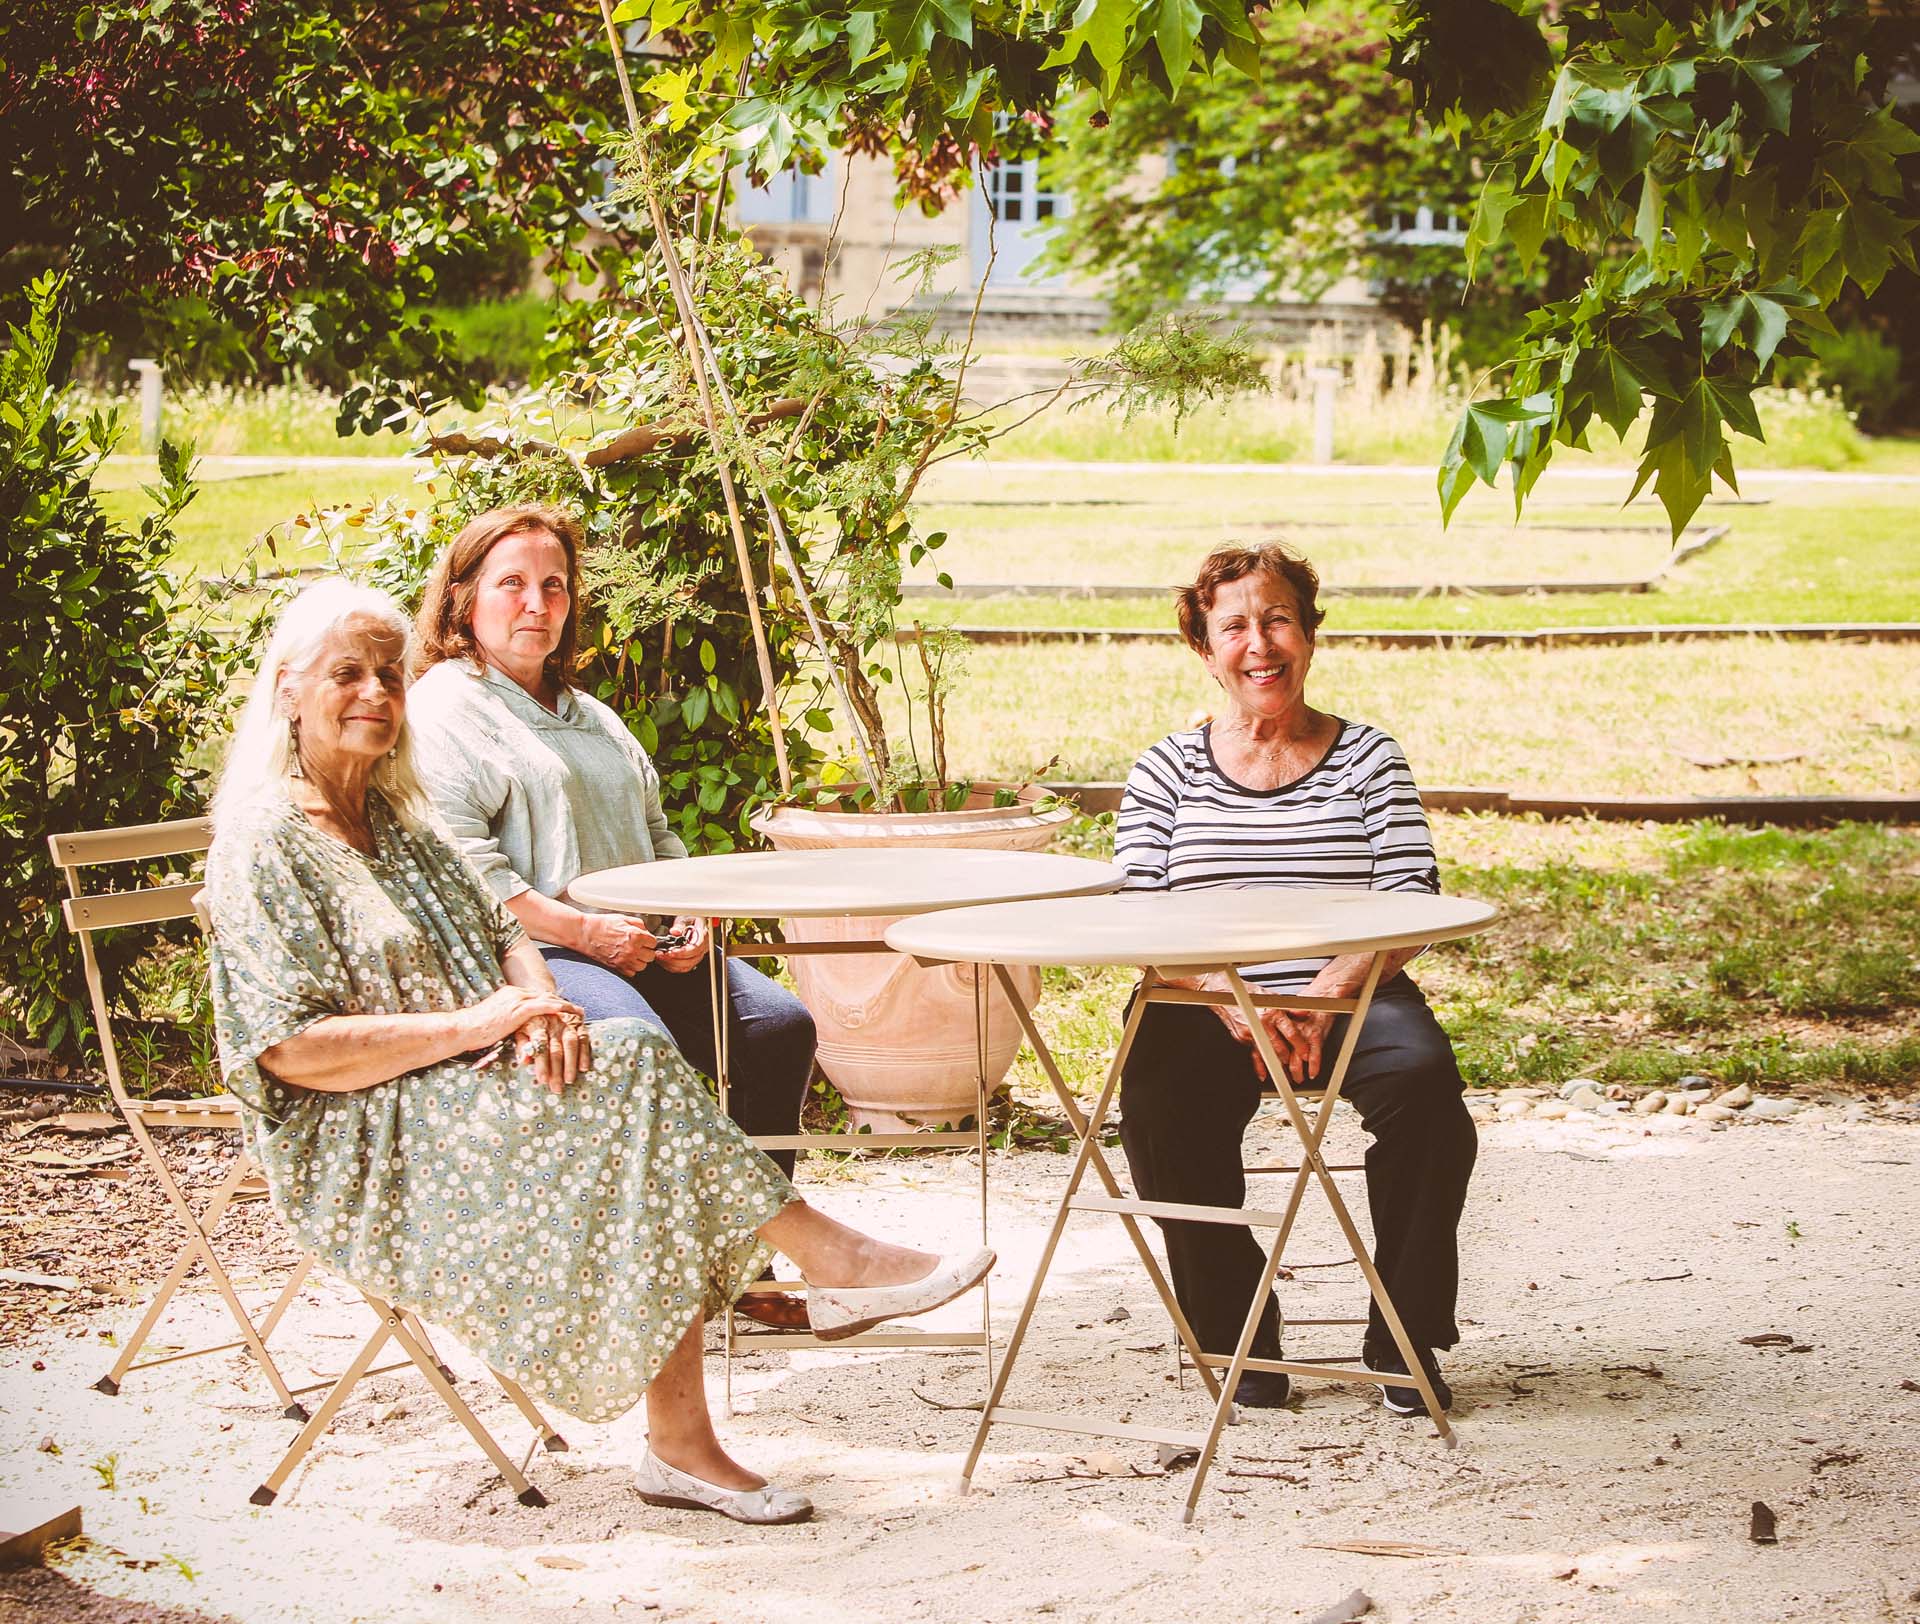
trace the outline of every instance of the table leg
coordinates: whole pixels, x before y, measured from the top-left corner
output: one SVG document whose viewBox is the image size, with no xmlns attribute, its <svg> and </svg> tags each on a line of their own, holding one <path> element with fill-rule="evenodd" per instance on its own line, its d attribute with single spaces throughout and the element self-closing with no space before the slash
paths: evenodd
<svg viewBox="0 0 1920 1624">
<path fill-rule="evenodd" d="M 718 1104 L 722 1114 L 730 1117 L 730 1068 L 728 1046 L 730 991 L 727 972 L 726 921 L 715 918 L 707 921 L 709 934 L 708 968 Z M 732 1369 L 735 1346 L 735 1309 L 730 1303 L 722 1314 L 723 1352 L 723 1400 L 725 1413 L 733 1415 Z"/>
<path fill-rule="evenodd" d="M 1093 1423 L 1075 1415 L 1005 1408 L 1001 1402 L 1070 1214 L 1077 1207 L 1120 1213 L 1166 1308 L 1224 1416 L 1228 1406 L 1226 1392 L 1200 1358 L 1201 1350 L 1131 1211 L 1117 1205 L 1124 1199 L 1100 1148 L 1099 1137 L 1147 1003 L 1145 996 L 1135 999 L 1100 1094 L 1081 1127 L 1078 1152 L 1039 1261 L 962 1471 L 962 1492 L 967 1490 L 990 1429 L 997 1422 L 1040 1428 L 1125 1437 L 1197 1448 L 1204 1441 L 1199 1433 L 1111 1422 Z M 1109 1193 L 1105 1201 L 1076 1199 L 1089 1166 L 1094 1168 Z M 1043 1043 L 1037 1046 L 1058 1092 L 1071 1099 Z M 1022 1021 L 1030 1036 L 1037 1036 L 1029 1020 Z"/>
<path fill-rule="evenodd" d="M 1175 1297 L 1172 1287 L 1133 1213 L 1120 1212 L 1121 1221 L 1155 1289 L 1172 1318 L 1178 1334 L 1211 1398 L 1217 1398 L 1221 1388 L 1211 1369 L 1199 1359 L 1200 1345 Z M 1005 967 L 995 965 L 996 974 L 1020 1020 L 1024 1032 L 1071 1125 L 1084 1140 L 1090 1127 Z M 1092 1159 L 1093 1167 L 1109 1198 L 1124 1199 L 1122 1189 L 1095 1141 Z M 1117 1078 L 1131 1046 L 1134 1024 L 1129 1023 L 1114 1063 L 1113 1075 Z M 1134 1007 L 1143 1007 L 1154 979 L 1151 972 L 1143 979 Z"/>
<path fill-rule="evenodd" d="M 1377 987 L 1383 956 L 1375 953 L 1327 1084 L 1317 1118 L 1309 1124 L 1244 982 L 1236 971 L 1228 970 L 1228 984 L 1247 1022 L 1303 1149 L 1302 1164 L 1295 1178 L 1283 1219 L 1270 1248 L 1262 1291 L 1266 1290 L 1278 1265 L 1309 1176 L 1317 1179 L 1409 1371 L 1405 1383 L 1418 1389 L 1441 1438 L 1451 1449 L 1456 1441 L 1397 1310 L 1378 1275 L 1370 1254 L 1321 1152 L 1321 1145 L 1340 1095 L 1357 1038 Z M 1377 1373 L 1302 1366 L 1302 1373 L 1356 1380 L 1381 1380 Z M 1250 1318 L 1235 1358 L 1242 1365 L 1256 1323 Z M 1229 1367 L 1235 1380 L 1238 1368 Z"/>
<path fill-rule="evenodd" d="M 987 1158 L 989 1149 L 988 1096 L 988 1070 L 991 1008 L 990 989 L 984 965 L 975 964 L 973 986 L 976 1048 L 976 1090 L 975 1133 L 979 1163 L 980 1230 L 981 1245 L 988 1245 L 988 1181 Z M 981 1281 L 981 1337 L 987 1390 L 992 1390 L 995 1374 L 995 1364 L 992 1350 L 990 1280 Z"/>
</svg>

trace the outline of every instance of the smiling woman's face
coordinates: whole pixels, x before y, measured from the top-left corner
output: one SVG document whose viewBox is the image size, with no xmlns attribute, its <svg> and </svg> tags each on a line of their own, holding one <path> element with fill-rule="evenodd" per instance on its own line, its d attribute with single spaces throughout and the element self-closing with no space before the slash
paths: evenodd
<svg viewBox="0 0 1920 1624">
<path fill-rule="evenodd" d="M 377 760 L 397 743 L 405 709 L 404 639 L 388 626 L 365 616 L 350 616 L 335 627 L 308 669 L 287 681 L 286 695 L 299 726 L 302 766 L 328 773 Z"/>
<path fill-rule="evenodd" d="M 1255 719 L 1284 717 L 1304 703 L 1304 688 L 1314 649 L 1313 639 L 1301 621 L 1296 596 L 1289 582 L 1264 570 L 1221 584 L 1206 615 L 1208 646 L 1202 658 L 1235 707 Z"/>
</svg>

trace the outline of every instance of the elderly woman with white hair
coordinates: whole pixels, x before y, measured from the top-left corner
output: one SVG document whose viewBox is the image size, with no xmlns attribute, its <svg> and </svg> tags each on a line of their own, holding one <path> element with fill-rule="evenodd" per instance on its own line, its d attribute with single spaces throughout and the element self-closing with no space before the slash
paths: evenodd
<svg viewBox="0 0 1920 1624">
<path fill-rule="evenodd" d="M 338 579 L 310 586 L 283 614 L 266 651 L 216 794 L 207 883 L 217 1033 L 227 1085 L 249 1108 L 250 1137 L 277 1206 L 298 1237 L 339 1273 L 443 1326 L 495 1367 L 584 1421 L 610 1420 L 646 1397 L 650 1448 L 635 1469 L 639 1493 L 651 1503 L 712 1509 L 742 1522 L 794 1522 L 812 1514 L 805 1495 L 774 1487 L 730 1458 L 714 1433 L 703 1395 L 702 1325 L 753 1280 L 774 1248 L 800 1265 L 814 1329 L 829 1339 L 940 1305 L 985 1276 L 992 1252 L 944 1260 L 871 1238 L 818 1213 L 724 1115 L 668 1038 L 643 1020 L 584 1021 L 512 916 L 430 822 L 405 723 L 409 622 L 386 596 Z"/>
</svg>

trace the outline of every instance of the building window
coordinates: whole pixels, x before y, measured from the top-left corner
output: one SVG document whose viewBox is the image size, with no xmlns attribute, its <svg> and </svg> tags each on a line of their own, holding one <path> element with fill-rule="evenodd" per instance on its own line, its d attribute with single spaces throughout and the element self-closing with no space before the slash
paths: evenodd
<svg viewBox="0 0 1920 1624">
<path fill-rule="evenodd" d="M 1431 205 L 1422 204 L 1412 210 L 1386 210 L 1376 215 L 1381 227 L 1376 233 L 1376 241 L 1411 245 L 1464 245 L 1466 238 L 1465 222 L 1451 210 L 1438 214 Z"/>
<path fill-rule="evenodd" d="M 806 175 L 797 164 L 770 178 L 764 187 L 752 187 L 744 170 L 735 171 L 733 178 L 736 201 L 735 217 L 740 224 L 831 224 L 837 200 L 835 172 L 840 159 L 833 158 L 819 175 Z"/>
</svg>

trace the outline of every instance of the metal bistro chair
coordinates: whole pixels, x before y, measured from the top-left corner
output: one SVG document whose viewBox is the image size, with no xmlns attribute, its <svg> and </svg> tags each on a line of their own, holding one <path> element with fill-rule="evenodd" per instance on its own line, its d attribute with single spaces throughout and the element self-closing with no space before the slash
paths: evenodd
<svg viewBox="0 0 1920 1624">
<path fill-rule="evenodd" d="M 242 1144 L 229 1174 L 197 1212 L 161 1155 L 151 1129 L 189 1127 L 242 1131 L 241 1107 L 230 1095 L 188 1100 L 137 1100 L 125 1089 L 93 936 L 97 931 L 194 917 L 210 933 L 197 881 L 180 881 L 119 891 L 84 891 L 81 869 L 203 853 L 212 839 L 209 820 L 194 819 L 115 830 L 88 831 L 50 838 L 54 861 L 65 873 L 71 895 L 62 905 L 67 924 L 78 936 L 111 1093 L 187 1233 L 180 1250 L 136 1330 L 96 1389 L 113 1396 L 131 1371 L 244 1347 L 259 1364 L 289 1418 L 306 1424 L 251 1499 L 268 1506 L 362 1378 L 415 1365 L 525 1504 L 547 1504 L 462 1399 L 417 1317 L 361 1290 L 378 1323 L 342 1374 L 290 1389 L 265 1345 L 318 1259 L 309 1250 L 258 1324 L 250 1318 L 210 1240 L 236 1193 L 261 1170 Z M 138 1354 L 195 1264 L 203 1264 L 237 1324 L 240 1339 L 137 1362 Z M 494 1373 L 507 1395 L 535 1427 L 537 1443 L 556 1453 L 568 1447 L 517 1385 Z M 372 1363 L 391 1337 L 408 1357 L 377 1366 Z M 297 1397 L 324 1389 L 325 1397 L 311 1413 Z"/>
<path fill-rule="evenodd" d="M 192 918 L 200 882 L 188 880 L 121 890 L 93 890 L 83 884 L 85 869 L 204 854 L 212 834 L 208 819 L 190 819 L 112 830 L 97 830 L 49 837 L 53 861 L 64 873 L 70 894 L 61 907 L 67 926 L 78 936 L 89 996 L 110 1090 L 137 1146 L 184 1230 L 183 1242 L 133 1334 L 122 1346 L 110 1372 L 93 1385 L 104 1394 L 115 1395 L 130 1372 L 243 1347 L 261 1368 L 287 1419 L 307 1421 L 308 1412 L 295 1395 L 326 1384 L 291 1389 L 265 1346 L 312 1267 L 311 1255 L 304 1258 L 258 1323 L 249 1315 L 212 1244 L 212 1236 L 241 1187 L 260 1171 L 243 1146 L 227 1176 L 198 1210 L 166 1163 L 153 1134 L 156 1129 L 198 1128 L 240 1132 L 239 1104 L 229 1096 L 149 1100 L 132 1098 L 125 1086 L 94 939 L 100 931 Z M 235 1322 L 239 1339 L 138 1361 L 141 1352 L 173 1298 L 197 1263 L 204 1268 Z"/>
</svg>

